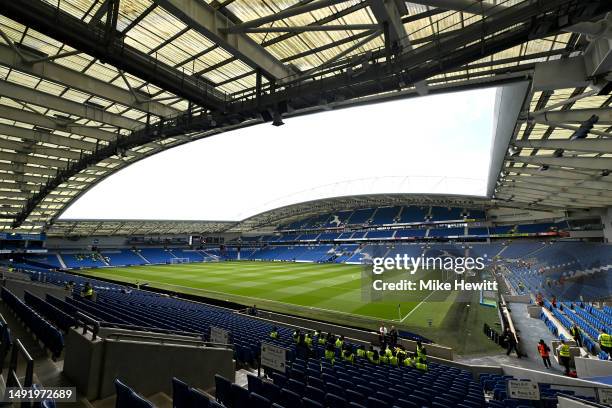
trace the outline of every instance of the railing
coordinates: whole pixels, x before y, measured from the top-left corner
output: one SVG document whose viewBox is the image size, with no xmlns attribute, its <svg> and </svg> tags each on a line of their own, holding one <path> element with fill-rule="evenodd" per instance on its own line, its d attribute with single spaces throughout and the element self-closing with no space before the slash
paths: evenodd
<svg viewBox="0 0 612 408">
<path fill-rule="evenodd" d="M 13 345 L 7 378 L 6 386 L 18 388 L 22 390 L 33 386 L 33 377 L 34 361 L 20 340 L 16 339 Z M 25 375 L 22 382 L 20 380 L 17 371 L 19 355 L 22 355 L 25 360 L 26 365 L 25 368 Z M 31 408 L 31 402 L 22 402 L 20 406 L 23 408 Z"/>
<path fill-rule="evenodd" d="M 225 348 L 233 350 L 233 344 L 218 343 L 206 341 L 199 339 L 187 339 L 169 338 L 160 334 L 158 335 L 151 333 L 144 333 L 140 334 L 130 333 L 123 333 L 115 332 L 106 335 L 106 338 L 113 338 L 118 341 L 125 340 L 141 340 L 153 342 L 165 345 L 187 345 L 194 346 L 217 347 Z"/>
<path fill-rule="evenodd" d="M 77 327 L 82 326 L 83 330 L 82 334 L 85 335 L 90 328 L 92 335 L 92 340 L 95 340 L 97 338 L 100 328 L 100 322 L 99 322 L 91 317 L 80 312 L 77 312 L 76 315 Z"/>
<path fill-rule="evenodd" d="M 0 374 L 2 373 L 4 365 L 5 360 L 13 345 L 13 343 L 8 326 L 6 321 L 2 315 L 0 315 Z"/>
</svg>

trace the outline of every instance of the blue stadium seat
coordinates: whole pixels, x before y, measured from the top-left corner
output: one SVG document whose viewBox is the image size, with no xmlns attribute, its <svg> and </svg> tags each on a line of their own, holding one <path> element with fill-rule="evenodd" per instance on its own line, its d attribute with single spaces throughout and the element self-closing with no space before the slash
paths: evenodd
<svg viewBox="0 0 612 408">
<path fill-rule="evenodd" d="M 313 400 L 306 397 L 305 396 L 302 400 L 302 404 L 303 408 L 325 408 L 323 407 L 325 406 L 318 402 Z"/>
<path fill-rule="evenodd" d="M 327 407 L 332 408 L 347 408 L 348 406 L 348 402 L 343 398 L 337 395 L 331 393 L 327 393 L 325 397 L 325 400 Z"/>
<path fill-rule="evenodd" d="M 367 402 L 367 404 L 368 408 L 388 408 L 391 406 L 386 402 L 377 398 L 372 397 L 368 397 Z"/>
<path fill-rule="evenodd" d="M 252 375 L 247 375 L 248 390 L 251 392 L 260 393 L 262 392 L 262 387 L 263 389 L 261 377 L 260 379 L 259 377 Z"/>
<path fill-rule="evenodd" d="M 282 388 L 280 394 L 280 401 L 284 406 L 289 407 L 294 407 L 299 408 L 302 404 L 300 395 L 286 388 Z"/>
<path fill-rule="evenodd" d="M 325 399 L 325 392 L 321 389 L 309 385 L 305 389 L 304 396 L 310 399 L 320 403 L 324 403 Z"/>
<path fill-rule="evenodd" d="M 229 408 L 233 408 L 232 404 L 231 395 L 231 385 L 232 385 L 231 381 L 220 375 L 216 373 L 215 378 L 215 394 L 217 401 L 218 401 Z"/>
<path fill-rule="evenodd" d="M 129 406 L 128 404 L 125 408 L 155 408 L 153 404 L 144 398 L 134 392 L 131 392 L 130 397 Z M 115 408 L 123 408 L 118 406 Z"/>
<path fill-rule="evenodd" d="M 262 382 L 262 395 L 267 398 L 271 401 L 274 401 L 279 400 L 281 388 L 278 386 L 270 382 L 266 381 Z"/>
<path fill-rule="evenodd" d="M 172 390 L 173 408 L 190 408 L 192 400 L 191 393 L 188 384 L 180 380 L 173 376 L 172 381 Z"/>
<path fill-rule="evenodd" d="M 249 407 L 256 408 L 270 408 L 271 404 L 270 400 L 254 392 L 250 392 L 249 403 Z"/>
<path fill-rule="evenodd" d="M 129 407 L 130 399 L 130 395 L 132 391 L 129 386 L 128 386 L 118 379 L 115 379 L 114 383 L 116 392 L 116 408 Z"/>
<path fill-rule="evenodd" d="M 213 402 L 209 397 L 198 390 L 193 388 L 189 389 L 191 400 L 192 406 L 195 407 L 206 407 L 210 406 L 211 402 Z"/>
<path fill-rule="evenodd" d="M 229 406 L 229 408 L 240 408 L 249 406 L 249 396 L 250 394 L 248 390 L 234 383 L 230 387 L 231 400 L 231 404 L 224 404 Z"/>
</svg>

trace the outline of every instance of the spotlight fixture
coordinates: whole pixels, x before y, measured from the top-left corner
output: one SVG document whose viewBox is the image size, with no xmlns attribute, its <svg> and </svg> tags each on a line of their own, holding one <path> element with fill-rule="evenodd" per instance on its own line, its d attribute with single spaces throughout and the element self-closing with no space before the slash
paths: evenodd
<svg viewBox="0 0 612 408">
<path fill-rule="evenodd" d="M 540 166 L 539 171 L 545 171 L 549 169 L 549 166 L 545 164 L 544 164 Z"/>
<path fill-rule="evenodd" d="M 553 153 L 553 157 L 558 158 L 563 157 L 564 149 L 556 149 Z"/>
<path fill-rule="evenodd" d="M 602 170 L 601 175 L 602 177 L 606 177 L 606 176 L 610 175 L 610 170 L 605 169 L 607 170 Z"/>
<path fill-rule="evenodd" d="M 272 125 L 277 127 L 280 126 L 284 125 L 284 123 L 282 119 L 282 117 L 279 112 L 274 112 L 273 118 Z"/>
<path fill-rule="evenodd" d="M 594 125 L 598 122 L 599 118 L 597 115 L 592 115 L 590 118 L 582 122 L 579 127 L 570 138 L 570 140 L 583 139 L 587 136 L 592 129 Z"/>
<path fill-rule="evenodd" d="M 510 157 L 514 157 L 515 156 L 519 153 L 520 149 L 518 147 L 514 146 L 510 146 L 508 149 L 508 154 Z"/>
</svg>

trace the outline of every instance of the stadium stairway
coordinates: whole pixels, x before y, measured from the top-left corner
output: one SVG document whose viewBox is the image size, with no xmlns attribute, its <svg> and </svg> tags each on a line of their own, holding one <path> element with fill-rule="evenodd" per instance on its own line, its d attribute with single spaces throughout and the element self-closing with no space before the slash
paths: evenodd
<svg viewBox="0 0 612 408">
<path fill-rule="evenodd" d="M 14 313 L 4 302 L 0 302 L 0 313 L 8 323 L 13 339 L 19 338 L 34 360 L 34 383 L 49 387 L 71 387 L 75 385 L 70 382 L 62 375 L 63 359 L 61 358 L 54 362 L 49 354 L 34 337 L 31 332 L 18 319 Z M 69 403 L 70 407 L 79 408 L 93 408 L 93 406 L 88 400 L 77 394 L 77 401 L 73 403 Z M 18 372 L 23 373 L 25 369 L 25 364 L 22 360 L 18 360 Z M 58 407 L 66 406 L 68 403 L 63 404 L 57 404 Z"/>
</svg>

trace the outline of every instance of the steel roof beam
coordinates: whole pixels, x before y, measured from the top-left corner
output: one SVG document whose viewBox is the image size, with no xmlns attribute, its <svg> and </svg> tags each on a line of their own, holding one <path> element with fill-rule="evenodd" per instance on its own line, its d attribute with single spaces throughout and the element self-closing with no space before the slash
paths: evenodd
<svg viewBox="0 0 612 408">
<path fill-rule="evenodd" d="M 91 94 L 125 106 L 158 116 L 164 117 L 176 115 L 181 111 L 158 102 L 143 100 L 137 101 L 129 91 L 117 86 L 71 69 L 56 63 L 48 61 L 31 62 L 36 57 L 27 50 L 20 51 L 23 55 L 30 58 L 26 61 L 22 60 L 19 55 L 8 46 L 0 44 L 0 64 L 34 76 Z"/>
<path fill-rule="evenodd" d="M 245 33 L 289 33 L 313 32 L 334 31 L 349 31 L 366 30 L 379 29 L 379 24 L 348 24 L 346 25 L 319 25 L 297 26 L 258 27 L 245 28 L 240 32 Z M 227 32 L 227 30 L 222 30 L 220 31 Z"/>
<path fill-rule="evenodd" d="M 62 132 L 71 133 L 95 139 L 100 139 L 106 141 L 112 141 L 117 139 L 118 134 L 92 127 L 76 124 L 40 114 L 7 106 L 0 104 L 0 117 L 5 119 L 28 124 Z"/>
<path fill-rule="evenodd" d="M 537 183 L 529 181 L 522 181 L 506 180 L 503 185 L 508 188 L 518 187 L 553 193 L 564 193 L 579 194 L 587 197 L 599 199 L 600 198 L 610 200 L 612 199 L 612 191 L 607 190 L 591 189 L 571 185 L 559 186 L 553 186 L 541 183 Z"/>
<path fill-rule="evenodd" d="M 2 148 L 9 150 L 13 150 L 19 153 L 23 153 L 26 152 L 45 156 L 49 156 L 71 160 L 79 160 L 82 154 L 73 150 L 58 148 L 44 146 L 5 139 L 0 139 Z"/>
<path fill-rule="evenodd" d="M 538 115 L 533 115 L 539 120 L 562 123 L 581 123 L 589 119 L 593 114 L 599 117 L 597 124 L 612 125 L 612 108 L 608 107 L 604 108 L 576 109 L 553 111 L 548 111 Z"/>
<path fill-rule="evenodd" d="M 552 157 L 532 156 L 526 157 L 518 156 L 510 158 L 510 160 L 515 162 L 539 165 L 546 165 L 558 167 L 569 167 L 577 169 L 600 170 L 605 170 L 612 169 L 612 158 L 606 158 L 602 157 L 598 158 L 570 157 Z"/>
<path fill-rule="evenodd" d="M 30 142 L 45 143 L 72 148 L 74 149 L 92 151 L 96 149 L 96 143 L 58 135 L 48 132 L 25 128 L 17 126 L 13 126 L 0 123 L 0 135 L 4 135 L 22 139 L 22 140 Z"/>
<path fill-rule="evenodd" d="M 549 177 L 553 177 L 566 179 L 573 180 L 582 180 L 589 179 L 597 174 L 593 171 L 587 171 L 579 170 L 581 171 L 566 169 L 550 169 L 543 171 L 537 168 L 523 167 L 505 167 L 501 170 L 504 172 L 513 172 L 523 174 L 528 174 L 536 176 Z"/>
<path fill-rule="evenodd" d="M 37 90 L 27 87 L 4 81 L 0 81 L 0 95 L 12 99 L 50 109 L 62 112 L 82 118 L 124 129 L 134 130 L 145 125 L 144 123 L 118 114 L 111 113 L 103 109 L 89 105 L 72 101 Z"/>
<path fill-rule="evenodd" d="M 490 16 L 508 8 L 507 6 L 490 3 L 484 1 L 472 0 L 410 0 L 411 3 L 434 7 L 452 11 L 464 12 L 479 15 Z"/>
<path fill-rule="evenodd" d="M 390 41 L 399 47 L 408 49 L 410 45 L 408 34 L 401 19 L 403 15 L 407 13 L 406 7 L 402 0 L 403 10 L 398 7 L 398 3 L 394 0 L 368 0 L 368 3 L 375 17 L 381 26 L 386 26 Z"/>
<path fill-rule="evenodd" d="M 171 93 L 178 95 L 198 105 L 215 110 L 224 110 L 226 102 L 225 94 L 211 87 L 201 80 L 190 76 L 157 59 L 142 52 L 126 44 L 119 32 L 108 38 L 103 27 L 96 25 L 91 26 L 53 5 L 45 3 L 39 0 L 22 0 L 14 2 L 3 2 L 1 9 L 3 15 L 46 35 L 77 50 L 86 50 L 89 55 L 101 60 Z"/>
<path fill-rule="evenodd" d="M 612 180 L 609 182 L 603 181 L 591 180 L 571 180 L 554 177 L 548 177 L 526 176 L 517 175 L 515 176 L 509 176 L 504 181 L 512 180 L 520 182 L 534 183 L 548 186 L 573 188 L 574 187 L 586 188 L 594 190 L 612 190 Z"/>
<path fill-rule="evenodd" d="M 346 2 L 348 0 L 318 0 L 304 5 L 291 7 L 285 9 L 254 20 L 247 21 L 240 24 L 233 25 L 232 27 L 227 27 L 227 32 L 239 32 L 246 28 L 258 27 L 264 24 L 285 19 L 302 14 L 323 8 Z"/>
<path fill-rule="evenodd" d="M 261 69 L 267 77 L 277 79 L 283 79 L 293 74 L 292 70 L 284 65 L 264 48 L 244 34 L 232 34 L 225 32 L 236 27 L 231 20 L 202 1 L 190 0 L 154 0 L 155 3 L 161 6 L 180 20 L 185 24 L 224 48 L 252 67 Z"/>
<path fill-rule="evenodd" d="M 570 151 L 591 152 L 598 153 L 605 153 L 612 152 L 612 139 L 586 139 L 570 140 L 548 139 L 543 139 L 541 140 L 518 140 L 512 143 L 515 147 L 526 148 L 549 149 L 551 150 L 562 149 Z"/>
</svg>

